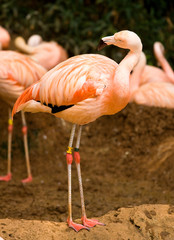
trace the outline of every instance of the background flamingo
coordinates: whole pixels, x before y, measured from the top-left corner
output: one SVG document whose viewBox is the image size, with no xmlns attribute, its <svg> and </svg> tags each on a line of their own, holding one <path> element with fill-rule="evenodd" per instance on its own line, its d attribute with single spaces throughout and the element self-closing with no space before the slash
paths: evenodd
<svg viewBox="0 0 174 240">
<path fill-rule="evenodd" d="M 68 121 L 73 123 L 73 124 L 66 156 L 68 170 L 68 208 L 69 214 L 67 222 L 70 227 L 77 231 L 84 228 L 87 229 L 96 225 L 97 224 L 104 225 L 93 219 L 87 219 L 86 216 L 80 168 L 80 157 L 79 150 L 82 125 L 86 124 L 95 120 L 102 115 L 111 115 L 116 113 L 125 107 L 129 100 L 129 78 L 131 70 L 136 65 L 143 47 L 139 38 L 135 33 L 128 31 L 121 31 L 112 36 L 103 38 L 100 47 L 111 44 L 123 48 L 130 49 L 130 51 L 124 59 L 118 64 L 112 60 L 104 56 L 95 54 L 86 54 L 73 57 L 61 63 L 44 75 L 38 83 L 34 84 L 26 90 L 24 92 L 18 99 L 13 108 L 13 114 L 17 111 L 23 110 L 33 112 L 47 112 Z M 76 164 L 78 176 L 81 200 L 82 212 L 82 219 L 83 225 L 77 224 L 72 221 L 71 192 L 71 166 L 73 159 L 72 155 L 73 145 L 73 141 L 75 133 L 76 124 L 80 125 L 79 126 L 76 143 L 74 151 L 74 157 Z"/>
<path fill-rule="evenodd" d="M 9 109 L 8 132 L 8 164 L 7 175 L 0 177 L 0 181 L 9 181 L 11 178 L 11 145 L 12 139 L 13 121 L 11 117 L 11 108 L 16 100 L 28 86 L 37 81 L 46 73 L 45 69 L 33 60 L 28 57 L 16 52 L 12 51 L 0 51 L 0 98 L 8 104 L 9 104 Z M 23 182 L 28 182 L 32 180 L 29 158 L 27 139 L 27 127 L 24 112 L 21 112 L 22 118 L 22 122 L 23 126 L 22 130 L 24 137 L 24 141 L 25 153 L 27 168 L 28 178 L 23 180 Z"/>
<path fill-rule="evenodd" d="M 147 83 L 154 82 L 168 82 L 172 81 L 170 79 L 163 70 L 157 67 L 151 66 L 146 64 L 146 57 L 144 53 L 142 52 L 140 56 L 139 60 L 137 64 L 134 68 L 130 77 L 130 82 L 131 96 L 135 90 L 136 91 L 140 86 L 141 86 Z"/>
<path fill-rule="evenodd" d="M 162 70 L 158 71 L 158 68 L 154 67 L 148 68 L 150 67 L 146 65 L 146 57 L 144 53 L 142 52 L 138 62 L 134 69 L 132 74 L 130 78 L 130 84 L 131 88 L 130 101 L 135 102 L 138 104 L 142 104 L 144 105 L 161 107 L 172 108 L 174 107 L 174 84 L 170 82 L 170 78 Z M 145 79 L 145 73 L 149 74 L 147 75 Z M 145 80 L 141 81 L 144 76 Z M 142 82 L 145 82 L 145 84 L 142 84 Z M 149 82 L 147 80 L 148 78 Z M 149 73 L 148 71 L 149 68 Z"/>
<path fill-rule="evenodd" d="M 6 29 L 1 26 L 0 27 L 0 47 L 4 49 L 4 48 L 8 48 L 8 47 L 10 43 L 11 38 L 10 35 Z"/>
<path fill-rule="evenodd" d="M 68 57 L 68 55 L 65 49 L 54 41 L 49 42 L 45 42 L 41 40 L 43 39 L 37 35 L 35 35 L 30 37 L 29 41 L 28 41 L 30 45 L 26 44 L 25 40 L 21 37 L 17 37 L 15 40 L 15 46 L 21 51 L 29 55 L 36 61 L 48 70 L 49 70 L 54 67 L 59 63 L 67 59 Z"/>
<path fill-rule="evenodd" d="M 161 62 L 159 63 L 163 66 L 164 70 L 157 67 L 151 66 L 146 64 L 146 57 L 144 53 L 142 52 L 140 56 L 140 58 L 137 64 L 134 68 L 131 75 L 130 79 L 131 97 L 131 99 L 135 91 L 137 91 L 139 87 L 147 83 L 154 82 L 164 82 L 173 83 L 174 79 L 174 77 L 172 80 L 172 77 L 173 71 L 168 62 L 165 58 L 163 54 L 163 52 L 162 45 L 159 43 L 155 43 L 154 46 L 154 51 L 156 55 L 157 60 Z M 157 86 L 157 84 L 155 85 L 148 85 L 151 86 Z M 157 87 L 158 89 L 160 88 L 158 87 Z"/>
</svg>

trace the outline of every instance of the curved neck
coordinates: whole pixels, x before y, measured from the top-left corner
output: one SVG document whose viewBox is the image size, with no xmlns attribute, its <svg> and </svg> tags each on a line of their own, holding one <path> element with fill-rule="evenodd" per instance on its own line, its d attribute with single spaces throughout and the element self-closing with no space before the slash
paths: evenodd
<svg viewBox="0 0 174 240">
<path fill-rule="evenodd" d="M 157 60 L 162 68 L 166 74 L 170 79 L 173 83 L 174 81 L 174 72 L 172 68 L 169 63 L 165 57 L 161 48 L 160 45 L 155 45 L 154 48 L 154 53 Z"/>
<path fill-rule="evenodd" d="M 15 40 L 15 46 L 21 51 L 28 54 L 32 54 L 34 50 L 34 48 L 26 44 L 25 40 L 21 37 L 17 37 Z"/>
<path fill-rule="evenodd" d="M 135 67 L 136 65 L 139 60 L 141 52 L 141 50 L 139 51 L 134 52 L 130 50 L 128 54 L 125 57 L 120 63 L 118 66 L 118 68 L 117 72 L 120 72 L 120 68 L 122 71 L 121 71 L 124 76 L 128 78 L 128 82 L 130 78 L 130 74 L 131 72 Z M 139 82 L 135 80 L 134 82 L 137 83 Z M 139 73 L 135 74 L 138 75 L 138 74 Z M 137 79 L 136 77 L 135 79 Z"/>
<path fill-rule="evenodd" d="M 142 52 L 140 56 L 137 64 L 136 65 L 133 69 L 133 71 L 130 77 L 130 92 L 132 96 L 132 93 L 138 89 L 140 82 L 140 78 L 142 77 L 142 73 L 146 65 L 146 57 L 144 53 Z"/>
<path fill-rule="evenodd" d="M 114 79 L 115 90 L 118 86 L 121 86 L 122 90 L 121 96 L 125 95 L 127 99 L 128 96 L 128 100 L 129 102 L 130 94 L 130 74 L 133 69 L 137 63 L 139 59 L 141 53 L 141 49 L 138 51 L 134 51 L 136 52 L 130 51 L 129 52 L 125 57 L 120 63 L 117 68 L 116 71 Z M 119 89 L 118 90 L 119 92 Z"/>
</svg>

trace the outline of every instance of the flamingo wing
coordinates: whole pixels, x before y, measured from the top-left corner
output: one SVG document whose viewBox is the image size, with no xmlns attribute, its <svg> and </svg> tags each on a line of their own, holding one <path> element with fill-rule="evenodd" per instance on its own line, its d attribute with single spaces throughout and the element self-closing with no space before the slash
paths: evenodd
<svg viewBox="0 0 174 240">
<path fill-rule="evenodd" d="M 37 101 L 44 105 L 52 107 L 60 107 L 63 109 L 74 105 L 87 99 L 91 98 L 95 98 L 101 95 L 106 88 L 110 87 L 110 83 L 113 78 L 117 66 L 116 62 L 104 56 L 96 54 L 85 54 L 70 58 L 63 62 L 59 64 L 44 75 L 40 80 L 40 81 L 28 88 L 18 99 L 14 107 L 13 112 L 14 113 L 17 111 L 19 106 L 31 100 Z"/>
<path fill-rule="evenodd" d="M 4 79 L 9 79 L 17 84 L 22 86 L 26 88 L 32 84 L 37 81 L 46 73 L 46 69 L 45 68 L 41 66 L 33 60 L 28 57 L 16 52 L 10 51 L 1 51 L 0 54 L 0 77 Z"/>
<path fill-rule="evenodd" d="M 73 57 L 61 63 L 44 75 L 39 82 L 33 86 L 32 97 L 36 100 L 46 104 L 46 105 L 50 104 L 58 106 L 67 105 L 72 105 L 82 101 L 89 98 L 93 98 L 98 96 L 102 94 L 103 90 L 108 87 L 111 76 L 114 74 L 117 64 L 113 61 L 105 57 L 100 55 L 95 55 L 90 54 Z M 109 64 L 106 64 L 107 61 L 112 63 L 112 65 L 108 67 Z"/>
</svg>

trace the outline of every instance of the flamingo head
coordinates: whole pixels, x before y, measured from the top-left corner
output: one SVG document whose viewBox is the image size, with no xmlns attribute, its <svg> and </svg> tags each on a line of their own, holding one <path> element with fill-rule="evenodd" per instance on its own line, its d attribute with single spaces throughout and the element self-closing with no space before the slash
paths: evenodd
<svg viewBox="0 0 174 240">
<path fill-rule="evenodd" d="M 98 51 L 107 45 L 114 45 L 120 47 L 120 48 L 129 49 L 132 51 L 141 51 L 142 49 L 142 44 L 140 39 L 137 34 L 131 31 L 125 30 L 118 32 L 111 36 L 109 36 L 102 38 L 100 43 L 98 47 Z"/>
<path fill-rule="evenodd" d="M 27 42 L 28 45 L 32 47 L 38 46 L 43 40 L 41 36 L 37 34 L 31 36 L 30 37 Z"/>
<path fill-rule="evenodd" d="M 154 52 L 159 52 L 163 54 L 165 53 L 165 49 L 162 43 L 160 42 L 155 42 L 154 45 Z"/>
</svg>

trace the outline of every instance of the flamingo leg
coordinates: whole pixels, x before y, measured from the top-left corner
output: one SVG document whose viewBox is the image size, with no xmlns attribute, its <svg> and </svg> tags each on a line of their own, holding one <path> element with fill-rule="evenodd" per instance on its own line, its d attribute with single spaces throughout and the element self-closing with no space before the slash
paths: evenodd
<svg viewBox="0 0 174 240">
<path fill-rule="evenodd" d="M 73 145 L 74 134 L 75 135 L 76 124 L 73 124 L 69 141 L 68 149 L 66 155 L 67 164 L 68 174 L 68 217 L 67 222 L 69 227 L 74 229 L 77 232 L 81 230 L 81 229 L 85 229 L 89 230 L 88 228 L 80 224 L 74 223 L 72 219 L 72 199 L 71 195 L 72 191 L 71 172 L 71 168 L 73 159 L 72 153 Z"/>
<path fill-rule="evenodd" d="M 28 177 L 27 178 L 22 180 L 23 183 L 31 182 L 32 180 L 31 170 L 30 163 L 29 154 L 28 147 L 27 132 L 27 126 L 25 116 L 23 111 L 21 111 L 22 123 L 23 126 L 22 129 L 24 140 L 25 157 L 26 161 L 27 173 Z"/>
<path fill-rule="evenodd" d="M 0 181 L 10 181 L 11 179 L 11 174 L 12 176 L 11 171 L 11 151 L 12 139 L 13 125 L 13 121 L 11 115 L 11 110 L 9 107 L 9 112 L 8 127 L 8 153 L 7 168 L 7 175 L 3 176 L 0 176 Z"/>
<path fill-rule="evenodd" d="M 74 157 L 76 165 L 78 177 L 80 193 L 81 202 L 82 214 L 82 222 L 84 226 L 89 227 L 87 228 L 93 227 L 97 225 L 106 225 L 104 224 L 99 222 L 98 220 L 94 219 L 89 219 L 86 217 L 86 213 L 85 206 L 84 197 L 82 181 L 81 173 L 80 162 L 80 156 L 79 152 L 80 140 L 81 136 L 82 126 L 79 126 L 79 129 L 77 137 L 76 146 L 74 150 Z"/>
</svg>

